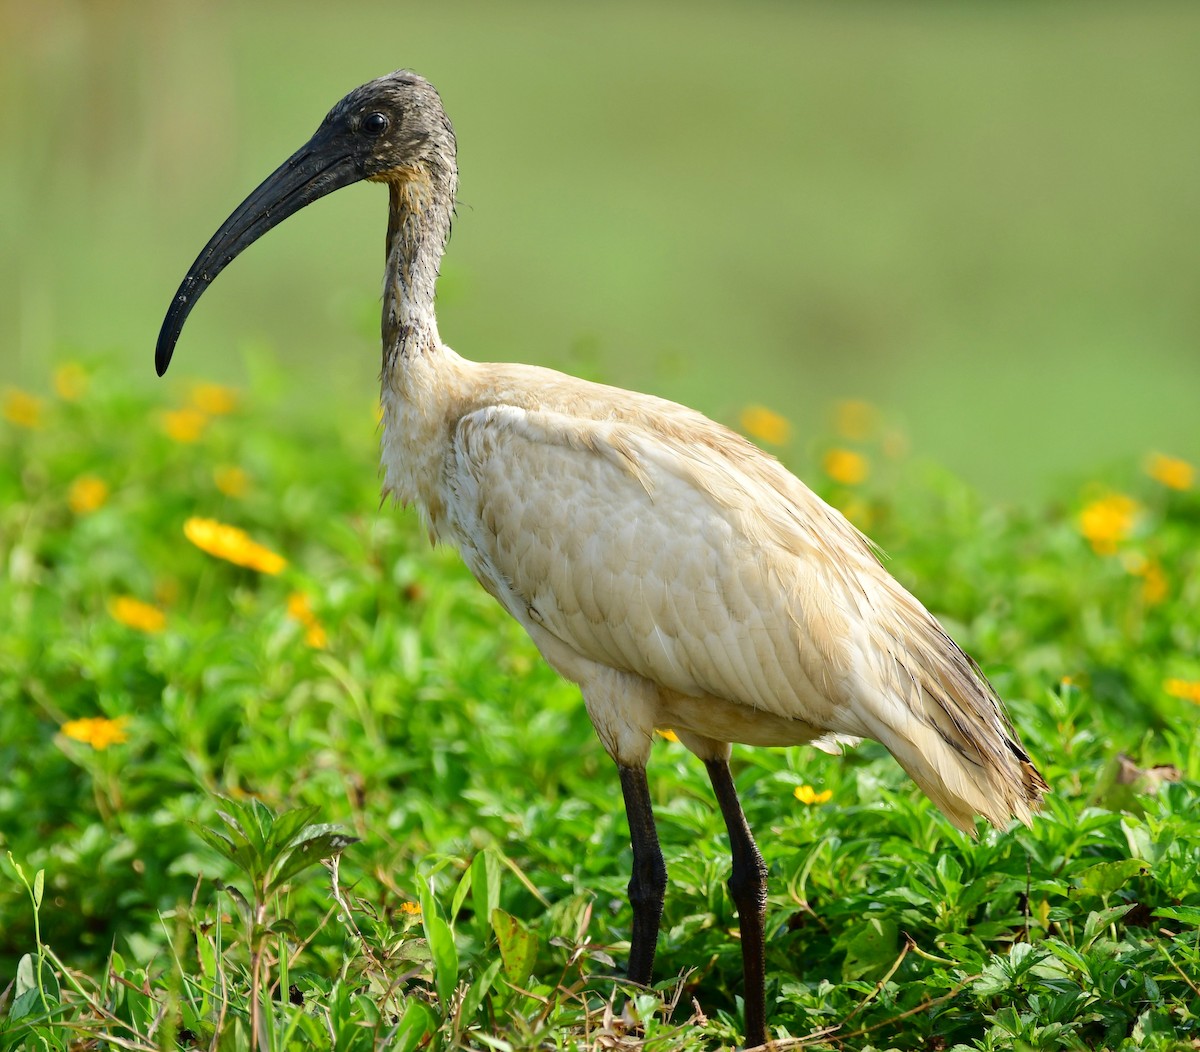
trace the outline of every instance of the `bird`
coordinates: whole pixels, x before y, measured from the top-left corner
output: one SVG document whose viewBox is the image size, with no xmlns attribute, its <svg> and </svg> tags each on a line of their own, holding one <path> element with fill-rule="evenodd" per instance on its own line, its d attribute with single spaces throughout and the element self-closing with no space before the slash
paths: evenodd
<svg viewBox="0 0 1200 1052">
<path fill-rule="evenodd" d="M 221 270 L 267 231 L 320 198 L 358 181 L 383 183 L 389 194 L 381 331 L 382 472 L 384 496 L 417 508 L 433 542 L 454 545 L 479 583 L 522 625 L 548 664 L 577 686 L 600 742 L 617 766 L 632 847 L 628 978 L 650 985 L 667 882 L 646 769 L 656 728 L 669 728 L 704 765 L 728 832 L 731 858 L 729 893 L 738 915 L 743 963 L 743 1028 L 748 1047 L 767 1044 L 763 943 L 768 871 L 740 804 L 730 769 L 731 745 L 791 746 L 809 743 L 834 753 L 867 737 L 880 742 L 953 825 L 974 835 L 978 815 L 1001 827 L 1015 818 L 1029 825 L 1049 787 L 1022 745 L 1000 698 L 981 671 L 918 600 L 886 571 L 874 544 L 774 458 L 732 430 L 683 405 L 525 364 L 474 363 L 441 341 L 435 311 L 435 286 L 454 215 L 458 178 L 456 136 L 436 88 L 417 73 L 401 69 L 353 89 L 332 108 L 310 139 L 239 204 L 200 252 L 167 310 L 156 346 L 156 371 L 164 375 L 190 311 Z"/>
</svg>

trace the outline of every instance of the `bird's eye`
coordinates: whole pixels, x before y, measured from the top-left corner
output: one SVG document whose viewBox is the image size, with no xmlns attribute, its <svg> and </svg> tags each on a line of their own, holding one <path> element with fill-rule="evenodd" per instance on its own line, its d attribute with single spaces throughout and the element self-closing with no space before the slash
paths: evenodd
<svg viewBox="0 0 1200 1052">
<path fill-rule="evenodd" d="M 388 118 L 385 114 L 378 112 L 373 112 L 364 117 L 361 123 L 361 130 L 365 133 L 372 136 L 377 136 L 383 133 L 388 127 L 390 122 Z"/>
</svg>

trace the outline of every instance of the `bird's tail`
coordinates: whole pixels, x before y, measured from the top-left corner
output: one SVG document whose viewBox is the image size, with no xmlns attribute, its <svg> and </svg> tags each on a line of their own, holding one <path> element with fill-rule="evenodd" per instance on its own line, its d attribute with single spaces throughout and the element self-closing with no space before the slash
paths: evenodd
<svg viewBox="0 0 1200 1052">
<path fill-rule="evenodd" d="M 974 833 L 974 817 L 979 814 L 1000 827 L 1014 817 L 1028 825 L 1049 787 L 1022 746 L 998 696 L 975 663 L 949 637 L 922 605 L 892 581 L 890 608 L 898 618 L 879 630 L 871 679 L 855 708 L 868 736 L 882 742 L 912 778 L 956 827 Z"/>
</svg>

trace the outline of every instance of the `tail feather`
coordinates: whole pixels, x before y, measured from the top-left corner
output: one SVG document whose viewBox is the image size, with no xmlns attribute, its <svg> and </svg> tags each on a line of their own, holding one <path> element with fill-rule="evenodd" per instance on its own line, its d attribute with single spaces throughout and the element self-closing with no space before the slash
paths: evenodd
<svg viewBox="0 0 1200 1052">
<path fill-rule="evenodd" d="M 912 778 L 956 827 L 973 833 L 976 814 L 996 825 L 1005 825 L 1013 816 L 1028 826 L 1049 787 L 1022 746 L 1000 699 L 975 663 L 949 637 L 933 617 L 912 596 L 894 584 L 887 606 L 898 617 L 884 628 L 877 622 L 870 652 L 877 656 L 864 683 L 860 680 L 856 711 L 868 735 L 883 743 Z"/>
</svg>

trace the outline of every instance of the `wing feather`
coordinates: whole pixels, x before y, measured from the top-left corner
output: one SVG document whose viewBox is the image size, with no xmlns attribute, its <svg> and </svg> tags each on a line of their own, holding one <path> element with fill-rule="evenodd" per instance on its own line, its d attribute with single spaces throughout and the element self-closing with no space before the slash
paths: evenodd
<svg viewBox="0 0 1200 1052">
<path fill-rule="evenodd" d="M 536 624 L 587 661 L 641 677 L 680 696 L 719 699 L 827 732 L 828 741 L 867 736 L 880 740 L 955 824 L 970 829 L 975 812 L 1002 823 L 1011 813 L 1027 821 L 1046 786 L 1015 738 L 998 696 L 922 605 L 884 571 L 870 542 L 773 459 L 714 423 L 677 406 L 642 397 L 630 411 L 602 415 L 495 404 L 464 415 L 456 426 L 449 477 L 449 510 L 464 556 L 474 573 L 520 622 Z"/>
<path fill-rule="evenodd" d="M 841 620 L 830 603 L 809 612 L 790 609 L 797 599 L 819 597 L 840 583 L 828 579 L 828 558 L 802 559 L 772 538 L 771 529 L 747 517 L 780 497 L 776 492 L 747 493 L 748 483 L 716 450 L 680 448 L 654 433 L 616 421 L 590 421 L 545 411 L 491 406 L 464 417 L 456 429 L 456 488 L 452 506 L 459 530 L 470 538 L 468 563 L 519 620 L 534 608 L 539 624 L 588 659 L 637 674 L 685 695 L 711 695 L 792 718 L 832 719 L 837 702 L 813 687 L 815 680 L 831 687 L 839 678 L 823 666 L 849 660 L 833 623 Z M 718 496 L 698 479 L 708 471 L 739 492 Z M 821 625 L 820 638 L 813 638 L 812 624 Z"/>
</svg>

